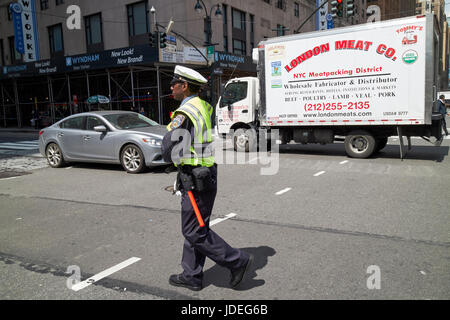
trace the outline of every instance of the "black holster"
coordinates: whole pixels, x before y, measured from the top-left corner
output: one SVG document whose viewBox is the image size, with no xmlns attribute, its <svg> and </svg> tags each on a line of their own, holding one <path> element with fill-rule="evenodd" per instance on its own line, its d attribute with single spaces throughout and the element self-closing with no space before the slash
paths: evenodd
<svg viewBox="0 0 450 320">
<path fill-rule="evenodd" d="M 198 167 L 184 166 L 179 168 L 178 175 L 178 182 L 182 187 L 186 191 L 194 191 L 203 192 L 212 189 L 213 183 L 210 169 L 206 167 Z"/>
</svg>

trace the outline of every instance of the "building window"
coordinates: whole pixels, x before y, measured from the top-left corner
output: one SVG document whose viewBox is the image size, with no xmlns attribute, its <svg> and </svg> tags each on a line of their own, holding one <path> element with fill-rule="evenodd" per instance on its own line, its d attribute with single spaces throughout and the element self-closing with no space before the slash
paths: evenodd
<svg viewBox="0 0 450 320">
<path fill-rule="evenodd" d="M 228 18 L 227 9 L 227 5 L 223 4 L 222 5 L 223 20 L 223 24 L 226 25 L 228 24 Z"/>
<path fill-rule="evenodd" d="M 236 39 L 233 39 L 233 53 L 236 54 L 242 55 L 246 55 L 246 43 L 247 42 Z"/>
<path fill-rule="evenodd" d="M 295 17 L 299 17 L 299 3 L 295 2 L 294 3 L 294 15 Z"/>
<path fill-rule="evenodd" d="M 4 48 L 3 39 L 0 39 L 0 64 L 1 66 L 5 66 L 6 65 L 5 63 Z"/>
<path fill-rule="evenodd" d="M 242 30 L 246 30 L 245 25 L 245 12 L 235 9 L 232 9 L 233 27 L 234 28 Z"/>
<path fill-rule="evenodd" d="M 103 42 L 102 31 L 102 24 L 101 13 L 100 13 L 85 17 L 85 23 L 86 37 L 87 45 L 90 46 L 88 45 L 98 44 Z"/>
<path fill-rule="evenodd" d="M 283 0 L 276 0 L 276 8 L 283 9 L 285 9 L 285 1 Z"/>
<path fill-rule="evenodd" d="M 224 45 L 223 45 L 225 53 L 226 52 L 228 52 L 228 36 L 224 36 Z"/>
<path fill-rule="evenodd" d="M 40 7 L 42 11 L 48 9 L 49 7 L 48 0 L 40 0 Z"/>
<path fill-rule="evenodd" d="M 10 53 L 11 64 L 15 64 L 21 62 L 22 58 L 22 55 L 16 50 L 15 45 L 15 38 L 16 37 L 12 36 L 8 38 Z"/>
<path fill-rule="evenodd" d="M 56 6 L 63 4 L 64 4 L 64 0 L 55 0 Z"/>
<path fill-rule="evenodd" d="M 253 34 L 254 32 L 254 15 L 250 14 L 249 17 L 250 15 L 250 33 Z"/>
<path fill-rule="evenodd" d="M 53 54 L 64 51 L 63 38 L 62 28 L 62 24 L 58 24 L 53 26 L 48 27 L 49 36 L 50 52 L 52 54 Z"/>
<path fill-rule="evenodd" d="M 286 31 L 285 32 L 286 27 L 280 24 L 277 24 L 277 36 L 284 36 Z"/>
<path fill-rule="evenodd" d="M 147 1 L 143 1 L 127 6 L 128 18 L 129 32 L 129 36 L 131 37 L 151 32 L 150 31 L 150 28 L 148 16 L 148 6 Z"/>
</svg>

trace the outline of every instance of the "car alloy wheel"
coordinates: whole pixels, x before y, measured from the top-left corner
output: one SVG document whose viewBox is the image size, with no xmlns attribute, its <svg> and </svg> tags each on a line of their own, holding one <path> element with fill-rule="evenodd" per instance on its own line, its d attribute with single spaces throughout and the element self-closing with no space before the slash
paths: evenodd
<svg viewBox="0 0 450 320">
<path fill-rule="evenodd" d="M 51 143 L 47 148 L 46 153 L 46 157 L 48 162 L 50 166 L 54 168 L 58 168 L 62 166 L 64 162 L 63 156 L 61 150 L 57 144 L 53 143 Z"/>
<path fill-rule="evenodd" d="M 142 152 L 137 146 L 133 145 L 129 145 L 124 148 L 122 152 L 121 159 L 122 165 L 127 172 L 130 173 L 138 173 L 143 171 L 145 167 L 145 160 Z"/>
</svg>

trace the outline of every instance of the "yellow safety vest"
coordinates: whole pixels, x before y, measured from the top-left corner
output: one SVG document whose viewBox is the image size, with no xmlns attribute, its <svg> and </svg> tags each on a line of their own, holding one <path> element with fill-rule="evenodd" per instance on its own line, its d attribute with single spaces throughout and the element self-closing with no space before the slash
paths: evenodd
<svg viewBox="0 0 450 320">
<path fill-rule="evenodd" d="M 181 106 L 174 112 L 174 116 L 181 113 L 189 118 L 194 125 L 195 132 L 194 143 L 190 148 L 191 154 L 191 158 L 180 158 L 180 165 L 188 165 L 195 166 L 199 165 L 201 166 L 210 167 L 214 165 L 214 157 L 212 154 L 212 145 L 210 145 L 213 141 L 212 134 L 211 119 L 213 112 L 213 107 L 208 103 L 198 97 L 192 98 L 186 103 Z M 199 157 L 197 151 L 201 151 L 201 157 Z M 166 127 L 171 132 L 170 124 Z M 205 147 L 209 145 L 206 149 Z"/>
</svg>

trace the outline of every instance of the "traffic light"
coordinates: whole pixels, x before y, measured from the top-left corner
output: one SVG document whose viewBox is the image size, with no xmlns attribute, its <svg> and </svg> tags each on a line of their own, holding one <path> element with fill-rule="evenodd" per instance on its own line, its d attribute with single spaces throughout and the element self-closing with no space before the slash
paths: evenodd
<svg viewBox="0 0 450 320">
<path fill-rule="evenodd" d="M 157 32 L 154 32 L 149 34 L 149 38 L 150 46 L 153 47 L 157 47 L 158 36 Z"/>
<path fill-rule="evenodd" d="M 333 18 L 340 17 L 344 16 L 343 15 L 343 0 L 335 0 L 331 1 L 331 13 Z"/>
<path fill-rule="evenodd" d="M 346 16 L 349 17 L 353 16 L 355 13 L 355 7 L 354 0 L 347 0 L 346 3 L 345 8 L 346 12 Z"/>
<path fill-rule="evenodd" d="M 167 38 L 166 40 L 167 34 L 164 32 L 160 32 L 159 35 L 160 48 L 165 48 L 167 46 L 166 44 Z"/>
</svg>

